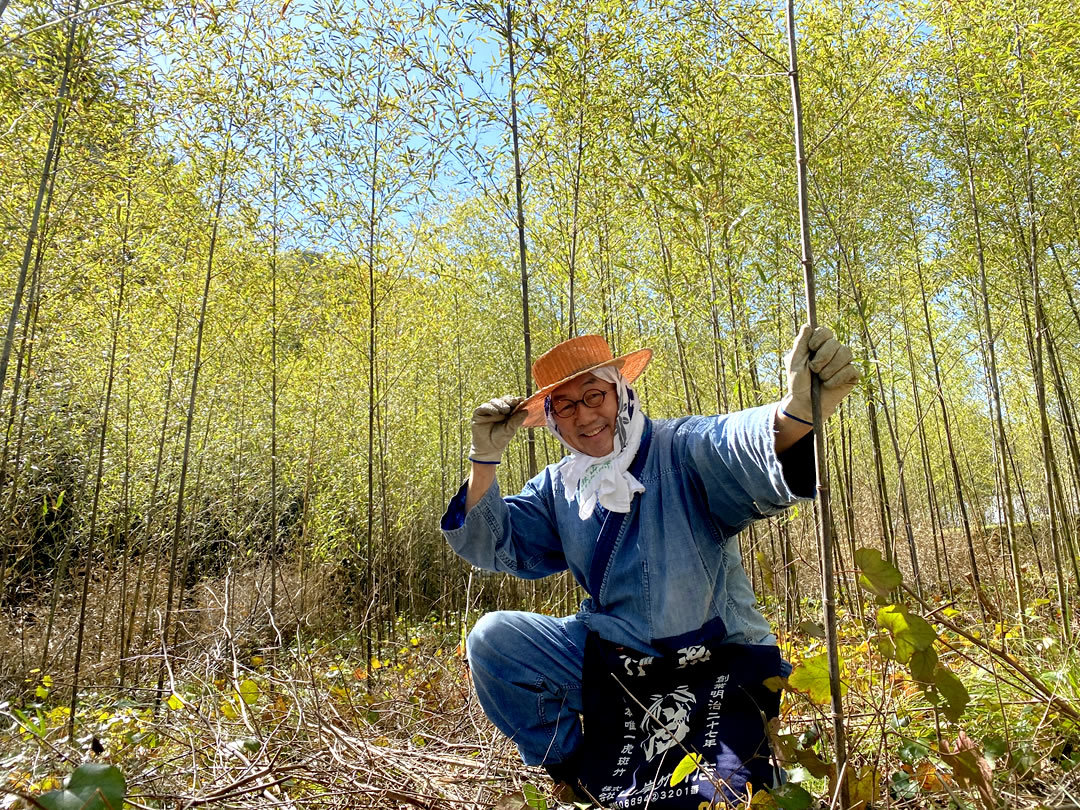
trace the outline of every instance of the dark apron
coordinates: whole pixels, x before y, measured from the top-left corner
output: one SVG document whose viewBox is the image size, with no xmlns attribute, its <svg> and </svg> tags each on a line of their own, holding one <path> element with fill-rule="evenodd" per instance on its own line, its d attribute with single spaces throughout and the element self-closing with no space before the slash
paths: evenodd
<svg viewBox="0 0 1080 810">
<path fill-rule="evenodd" d="M 725 625 L 718 617 L 699 630 L 675 638 L 652 641 L 652 646 L 663 654 L 654 657 L 611 643 L 590 632 L 586 644 L 583 673 L 583 716 L 584 742 L 580 758 L 579 778 L 586 793 L 606 807 L 698 810 L 716 803 L 745 803 L 749 791 L 775 784 L 766 724 L 779 713 L 780 694 L 765 687 L 762 681 L 781 673 L 781 658 L 777 646 L 724 644 Z M 609 513 L 601 531 L 590 570 L 589 591 L 599 605 L 599 588 L 627 514 Z M 629 473 L 640 476 L 651 439 L 650 431 L 645 434 Z M 689 768 L 688 754 L 696 757 L 697 767 Z M 687 772 L 673 779 L 676 769 Z"/>
<path fill-rule="evenodd" d="M 604 640 L 592 632 L 587 638 L 583 678 L 584 746 L 579 777 L 587 793 L 606 807 L 698 808 L 716 801 L 744 805 L 749 791 L 775 784 L 765 723 L 779 712 L 780 692 L 768 689 L 762 682 L 780 672 L 780 654 L 777 646 L 724 644 L 721 636 L 703 637 L 659 657 L 649 657 Z M 675 781 L 672 776 L 688 754 L 698 755 L 699 767 Z"/>
</svg>

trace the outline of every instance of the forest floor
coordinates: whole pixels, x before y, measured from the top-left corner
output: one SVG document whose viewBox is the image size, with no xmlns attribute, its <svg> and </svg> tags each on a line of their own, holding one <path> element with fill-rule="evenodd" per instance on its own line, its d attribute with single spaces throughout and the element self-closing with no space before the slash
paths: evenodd
<svg viewBox="0 0 1080 810">
<path fill-rule="evenodd" d="M 550 781 L 542 771 L 521 766 L 513 746 L 493 729 L 471 694 L 456 621 L 431 620 L 413 625 L 398 622 L 393 641 L 376 646 L 370 659 L 357 635 L 282 630 L 274 623 L 242 635 L 209 620 L 165 659 L 159 654 L 128 662 L 125 688 L 119 688 L 119 663 L 103 654 L 84 669 L 73 743 L 68 741 L 70 681 L 58 664 L 50 673 L 31 666 L 17 672 L 12 624 L 7 622 L 0 694 L 0 808 L 33 807 L 32 797 L 57 788 L 79 763 L 91 760 L 116 764 L 125 776 L 128 806 L 139 808 L 495 808 L 513 810 L 554 808 Z M 976 606 L 941 602 L 930 615 L 969 633 L 973 641 L 937 624 L 939 656 L 963 679 L 968 699 L 958 722 L 948 718 L 949 706 L 916 684 L 902 666 L 884 656 L 867 620 L 841 610 L 841 636 L 853 795 L 863 808 L 1080 808 L 1080 723 L 1071 714 L 1080 703 L 1080 656 L 1056 639 L 1047 603 L 1032 611 L 1024 631 L 999 623 L 984 624 Z M 786 693 L 776 745 L 783 749 L 789 775 L 807 794 L 758 798 L 752 806 L 790 810 L 829 806 L 828 700 L 802 683 Z M 814 622 L 804 622 L 798 630 L 780 637 L 786 655 L 811 676 L 825 649 Z M 1014 664 L 986 649 L 1005 645 Z M 1035 689 L 1023 673 L 1035 677 L 1047 690 Z"/>
</svg>

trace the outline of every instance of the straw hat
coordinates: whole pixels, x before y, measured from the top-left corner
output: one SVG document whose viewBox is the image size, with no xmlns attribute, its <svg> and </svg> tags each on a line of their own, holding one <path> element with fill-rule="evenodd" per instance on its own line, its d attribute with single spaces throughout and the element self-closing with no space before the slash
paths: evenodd
<svg viewBox="0 0 1080 810">
<path fill-rule="evenodd" d="M 527 410 L 529 414 L 523 424 L 527 427 L 539 427 L 546 423 L 544 400 L 556 388 L 582 375 L 602 367 L 611 366 L 617 367 L 630 384 L 645 370 L 653 355 L 652 349 L 642 349 L 616 358 L 604 338 L 598 335 L 585 335 L 562 342 L 538 358 L 532 365 L 533 378 L 538 390 L 524 401 L 518 408 Z"/>
</svg>

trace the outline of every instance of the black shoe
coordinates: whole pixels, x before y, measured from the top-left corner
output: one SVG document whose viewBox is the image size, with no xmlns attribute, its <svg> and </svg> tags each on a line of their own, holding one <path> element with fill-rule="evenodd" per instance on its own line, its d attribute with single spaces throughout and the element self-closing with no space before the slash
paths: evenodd
<svg viewBox="0 0 1080 810">
<path fill-rule="evenodd" d="M 557 763 L 547 764 L 543 766 L 549 775 L 556 784 L 576 785 L 578 782 L 578 770 L 576 762 L 572 761 L 566 761 Z"/>
<path fill-rule="evenodd" d="M 558 801 L 565 803 L 580 803 L 591 804 L 591 800 L 584 794 L 578 777 L 579 767 L 579 757 L 576 752 L 570 758 L 561 762 L 547 764 L 543 766 L 555 783 L 555 796 Z"/>
</svg>

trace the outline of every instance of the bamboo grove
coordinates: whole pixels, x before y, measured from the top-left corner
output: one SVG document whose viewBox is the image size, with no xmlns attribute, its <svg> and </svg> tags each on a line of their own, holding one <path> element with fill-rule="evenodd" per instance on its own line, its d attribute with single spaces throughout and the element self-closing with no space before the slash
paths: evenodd
<svg viewBox="0 0 1080 810">
<path fill-rule="evenodd" d="M 154 656 L 211 619 L 252 644 L 268 628 L 318 627 L 340 614 L 362 630 L 369 658 L 400 620 L 436 615 L 462 621 L 483 604 L 573 611 L 580 594 L 567 578 L 527 584 L 472 572 L 447 549 L 437 528 L 443 506 L 463 479 L 470 410 L 491 395 L 528 390 L 527 359 L 572 334 L 603 333 L 618 351 L 650 345 L 658 356 L 640 389 L 652 417 L 732 410 L 778 398 L 784 352 L 803 317 L 783 8 L 734 0 L 541 0 L 518 7 L 436 1 L 405 6 L 335 0 L 37 3 L 0 4 L 0 296 L 7 324 L 0 364 L 0 603 L 6 612 L 0 677 L 17 680 L 31 667 L 72 673 L 77 696 L 80 669 L 107 662 L 120 685 L 162 680 Z M 855 547 L 880 547 L 921 596 L 978 599 L 988 622 L 1013 626 L 1047 615 L 1065 643 L 1076 630 L 1080 448 L 1074 395 L 1080 383 L 1080 22 L 1062 0 L 802 3 L 799 7 L 800 59 L 820 319 L 855 347 L 865 378 L 828 430 L 840 605 L 853 606 Z M 781 629 L 811 618 L 817 568 L 811 507 L 747 533 L 742 552 L 758 593 Z M 508 492 L 560 452 L 540 433 L 514 442 L 501 478 Z"/>
</svg>

